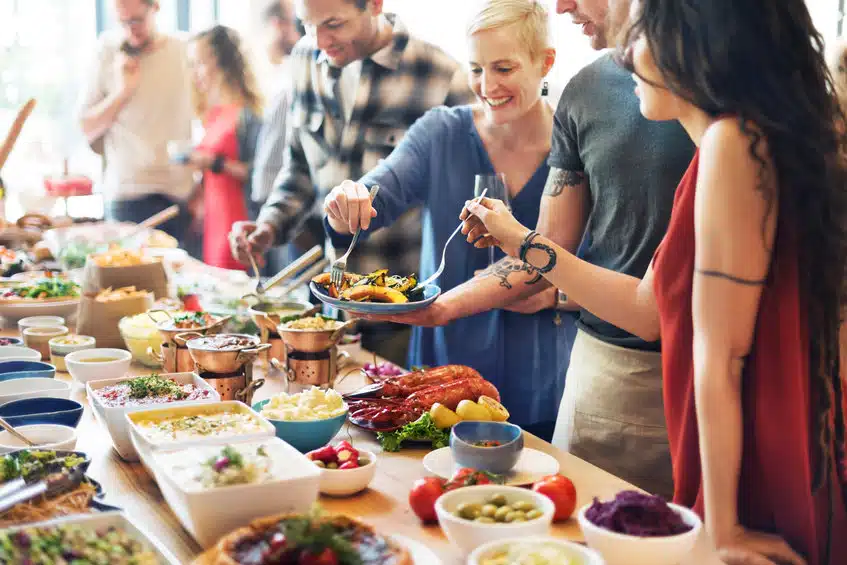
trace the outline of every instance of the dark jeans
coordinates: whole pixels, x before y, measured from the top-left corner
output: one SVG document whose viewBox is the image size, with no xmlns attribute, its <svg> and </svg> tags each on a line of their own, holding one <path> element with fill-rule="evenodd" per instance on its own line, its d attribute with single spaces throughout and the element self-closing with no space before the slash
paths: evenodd
<svg viewBox="0 0 847 565">
<path fill-rule="evenodd" d="M 187 209 L 183 203 L 165 195 L 159 194 L 153 194 L 133 199 L 108 201 L 106 205 L 106 219 L 114 221 L 139 223 L 175 204 L 180 204 L 180 212 L 178 216 L 162 224 L 159 228 L 178 240 L 180 244 L 184 244 L 185 233 L 190 223 L 190 217 Z"/>
</svg>

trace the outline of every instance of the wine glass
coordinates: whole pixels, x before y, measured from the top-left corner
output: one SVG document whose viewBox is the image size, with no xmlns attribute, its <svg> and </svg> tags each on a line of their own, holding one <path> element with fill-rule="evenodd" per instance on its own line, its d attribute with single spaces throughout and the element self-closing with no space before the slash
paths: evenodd
<svg viewBox="0 0 847 565">
<path fill-rule="evenodd" d="M 479 197 L 483 191 L 487 189 L 486 198 L 494 199 L 503 201 L 509 209 L 510 207 L 510 197 L 504 173 L 496 173 L 492 174 L 479 174 L 475 175 L 474 197 Z M 489 247 L 489 260 L 491 266 L 495 263 L 495 247 Z"/>
</svg>

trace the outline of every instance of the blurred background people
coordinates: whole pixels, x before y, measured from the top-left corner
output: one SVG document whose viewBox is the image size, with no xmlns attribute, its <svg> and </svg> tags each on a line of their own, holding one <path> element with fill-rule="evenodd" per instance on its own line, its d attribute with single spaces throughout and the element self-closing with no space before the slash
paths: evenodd
<svg viewBox="0 0 847 565">
<path fill-rule="evenodd" d="M 191 200 L 192 226 L 203 234 L 203 261 L 217 267 L 233 269 L 244 268 L 232 257 L 227 238 L 230 227 L 236 222 L 248 220 L 249 213 L 251 169 L 261 122 L 262 96 L 258 89 L 255 76 L 238 34 L 226 26 L 218 25 L 197 35 L 192 42 L 190 52 L 192 69 L 195 114 L 202 120 L 205 132 L 202 140 L 186 158 L 186 165 L 202 173 L 202 180 Z"/>
<path fill-rule="evenodd" d="M 167 142 L 191 140 L 190 74 L 185 43 L 178 38 L 158 31 L 155 20 L 160 4 L 153 0 L 115 0 L 114 6 L 121 28 L 100 36 L 94 69 L 84 90 L 80 120 L 85 135 L 92 148 L 103 156 L 105 161 L 102 184 L 108 220 L 139 222 L 174 204 L 184 204 L 192 189 L 191 172 L 169 162 Z M 161 227 L 181 241 L 188 222 L 187 209 L 182 209 L 179 217 Z"/>
</svg>

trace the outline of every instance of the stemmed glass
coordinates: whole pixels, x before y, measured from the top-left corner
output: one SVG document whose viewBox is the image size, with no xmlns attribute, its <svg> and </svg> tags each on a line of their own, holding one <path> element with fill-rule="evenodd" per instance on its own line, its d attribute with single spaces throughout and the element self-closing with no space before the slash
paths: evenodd
<svg viewBox="0 0 847 565">
<path fill-rule="evenodd" d="M 503 201 L 509 209 L 510 207 L 510 197 L 504 173 L 496 173 L 492 174 L 479 174 L 475 175 L 474 197 L 478 197 L 483 191 L 487 189 L 486 198 L 494 199 Z M 490 265 L 495 264 L 495 247 L 489 247 L 489 257 Z"/>
</svg>

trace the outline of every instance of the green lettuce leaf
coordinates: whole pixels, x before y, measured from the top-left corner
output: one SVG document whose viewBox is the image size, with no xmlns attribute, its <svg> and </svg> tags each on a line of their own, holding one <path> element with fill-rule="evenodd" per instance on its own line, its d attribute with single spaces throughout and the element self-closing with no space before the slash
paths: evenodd
<svg viewBox="0 0 847 565">
<path fill-rule="evenodd" d="M 399 429 L 391 432 L 381 432 L 377 433 L 377 438 L 384 451 L 391 452 L 399 451 L 404 441 L 431 441 L 433 449 L 438 449 L 449 445 L 450 429 L 440 429 L 436 427 L 428 411 L 422 415 L 419 419 L 406 425 Z"/>
</svg>

